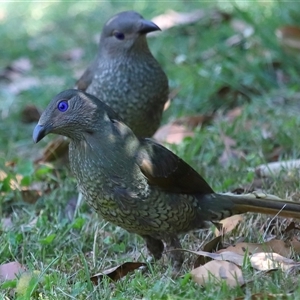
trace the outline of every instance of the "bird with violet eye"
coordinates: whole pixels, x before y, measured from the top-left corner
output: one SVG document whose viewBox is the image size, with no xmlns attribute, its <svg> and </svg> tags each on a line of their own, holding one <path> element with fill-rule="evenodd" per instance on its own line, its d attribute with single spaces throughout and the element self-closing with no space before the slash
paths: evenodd
<svg viewBox="0 0 300 300">
<path fill-rule="evenodd" d="M 300 218 L 300 203 L 282 200 L 274 196 L 258 193 L 242 195 L 215 193 L 205 179 L 190 166 L 169 150 L 150 139 L 138 139 L 134 133 L 110 107 L 92 95 L 76 90 L 66 90 L 53 98 L 41 116 L 33 132 L 33 140 L 38 143 L 46 134 L 55 133 L 71 138 L 69 150 L 70 164 L 80 190 L 87 202 L 103 218 L 133 233 L 139 234 L 145 240 L 148 249 L 155 259 L 160 259 L 166 243 L 167 249 L 181 248 L 179 235 L 195 229 L 204 228 L 206 221 L 217 221 L 233 215 L 248 212 L 262 213 L 289 217 Z M 172 251 L 168 252 L 176 272 L 180 269 L 184 258 L 182 251 Z M 57 110 L 57 104 L 60 108 L 63 102 L 69 104 L 68 113 L 62 114 Z"/>
</svg>

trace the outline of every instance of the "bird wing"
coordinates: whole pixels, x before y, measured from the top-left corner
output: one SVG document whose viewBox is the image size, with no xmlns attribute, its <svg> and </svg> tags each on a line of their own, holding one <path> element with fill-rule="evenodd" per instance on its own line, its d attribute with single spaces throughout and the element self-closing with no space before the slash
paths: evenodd
<svg viewBox="0 0 300 300">
<path fill-rule="evenodd" d="M 96 61 L 93 61 L 88 67 L 83 74 L 78 80 L 75 85 L 76 85 L 77 89 L 84 91 L 86 91 L 86 90 L 91 83 L 93 79 L 95 71 Z"/>
<path fill-rule="evenodd" d="M 214 193 L 212 189 L 202 176 L 190 166 L 176 155 L 161 145 L 150 139 L 142 139 L 140 150 L 138 153 L 137 161 L 141 171 L 147 178 L 149 185 L 153 185 L 161 189 L 169 192 L 178 193 L 194 194 L 195 193 L 205 194 Z"/>
</svg>

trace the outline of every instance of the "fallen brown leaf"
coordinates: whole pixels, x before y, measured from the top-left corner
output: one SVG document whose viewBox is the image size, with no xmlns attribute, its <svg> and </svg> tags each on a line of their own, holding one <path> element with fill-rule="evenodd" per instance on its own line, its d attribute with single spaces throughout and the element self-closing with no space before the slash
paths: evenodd
<svg viewBox="0 0 300 300">
<path fill-rule="evenodd" d="M 205 244 L 203 247 L 203 251 L 205 252 L 209 252 L 209 253 L 217 251 L 220 248 L 222 248 L 222 238 L 224 238 L 220 235 L 219 235 Z M 203 265 L 208 262 L 207 256 L 199 255 L 194 264 L 194 268 L 196 268 L 200 266 L 201 265 Z"/>
<path fill-rule="evenodd" d="M 237 244 L 233 246 L 229 246 L 228 248 L 217 251 L 217 253 L 221 253 L 225 251 L 231 251 L 241 255 L 243 255 L 247 252 L 251 255 L 260 252 L 273 252 L 281 255 L 285 257 L 291 257 L 292 253 L 299 254 L 300 252 L 300 242 L 296 240 L 290 241 L 291 242 L 287 242 L 280 240 L 275 240 L 275 239 L 268 242 L 260 244 L 258 243 L 237 243 Z"/>
<path fill-rule="evenodd" d="M 242 34 L 242 35 L 246 37 L 252 35 L 254 32 L 254 28 L 250 24 L 245 22 L 244 20 L 238 19 L 232 19 L 230 23 L 231 27 L 237 32 Z"/>
<path fill-rule="evenodd" d="M 239 266 L 242 266 L 244 261 L 244 255 L 242 255 L 232 251 L 225 251 L 228 249 L 224 249 L 224 251 L 222 252 L 217 253 L 213 253 L 202 251 L 195 251 L 184 249 L 180 250 L 183 251 L 197 255 L 197 256 L 201 257 L 201 256 L 210 258 L 214 260 L 223 261 L 228 261 L 234 263 Z"/>
<path fill-rule="evenodd" d="M 206 264 L 191 271 L 191 275 L 193 280 L 200 285 L 205 286 L 207 282 L 214 280 L 219 282 L 224 281 L 231 287 L 240 286 L 244 283 L 244 279 L 241 270 L 236 264 L 225 261 L 211 261 Z"/>
<path fill-rule="evenodd" d="M 3 282 L 8 280 L 12 280 L 16 278 L 16 276 L 26 271 L 26 268 L 18 262 L 11 262 L 7 263 L 0 265 L 0 282 Z"/>
<path fill-rule="evenodd" d="M 244 108 L 243 106 L 239 106 L 237 107 L 236 107 L 227 111 L 227 113 L 225 115 L 226 119 L 231 123 L 238 117 L 241 116 Z"/>
<path fill-rule="evenodd" d="M 165 142 L 172 144 L 180 144 L 185 137 L 194 137 L 193 129 L 201 125 L 204 125 L 208 123 L 213 119 L 213 115 L 211 114 L 209 115 L 195 115 L 183 117 L 175 120 L 167 124 L 160 127 L 153 136 L 157 141 L 162 143 Z"/>
<path fill-rule="evenodd" d="M 227 39 L 226 40 L 225 42 L 226 46 L 231 47 L 235 46 L 239 44 L 247 38 L 254 34 L 254 28 L 249 24 L 241 20 L 236 19 L 232 19 L 230 23 L 232 27 L 237 33 Z"/>
<path fill-rule="evenodd" d="M 7 89 L 10 94 L 17 95 L 24 91 L 28 90 L 39 85 L 40 85 L 40 81 L 38 78 L 34 77 L 29 77 L 23 77 L 16 80 L 15 80 L 6 86 Z"/>
<path fill-rule="evenodd" d="M 69 141 L 68 139 L 61 136 L 59 136 L 53 140 L 48 143 L 43 152 L 43 155 L 35 160 L 35 163 L 47 162 L 51 162 L 57 160 L 57 159 L 61 159 L 65 162 L 69 161 L 68 160 L 68 149 Z"/>
<path fill-rule="evenodd" d="M 13 225 L 11 217 L 6 217 L 8 218 L 2 218 L 1 223 L 1 228 L 5 231 L 7 231 L 13 227 Z"/>
<path fill-rule="evenodd" d="M 296 224 L 293 220 L 292 223 L 291 221 L 282 233 L 283 234 L 287 233 L 292 230 L 300 230 L 300 227 L 296 225 Z"/>
<path fill-rule="evenodd" d="M 111 280 L 116 281 L 122 278 L 128 274 L 128 273 L 140 268 L 141 267 L 146 267 L 147 265 L 146 263 L 138 262 L 125 262 L 124 264 L 105 270 L 97 274 L 93 275 L 90 279 L 93 283 L 93 284 L 97 285 L 100 283 L 104 276 L 108 276 Z"/>
<path fill-rule="evenodd" d="M 23 76 L 23 74 L 31 70 L 32 69 L 32 65 L 30 61 L 27 57 L 21 57 L 11 62 L 10 65 L 6 66 L 3 70 L 0 71 L 0 80 L 3 79 L 5 79 L 11 81 L 17 80 L 19 78 Z"/>
<path fill-rule="evenodd" d="M 235 34 L 230 37 L 226 39 L 225 44 L 228 47 L 233 47 L 238 45 L 242 43 L 245 39 L 245 37 L 241 34 Z"/>
<path fill-rule="evenodd" d="M 206 16 L 206 12 L 203 10 L 194 10 L 196 11 L 185 13 L 187 12 L 177 12 L 173 10 L 169 10 L 165 13 L 160 15 L 153 18 L 152 21 L 159 26 L 161 30 L 166 30 L 175 26 L 189 24 L 197 22 L 205 16 Z M 155 35 L 152 32 L 151 35 Z"/>
<path fill-rule="evenodd" d="M 11 63 L 11 67 L 12 69 L 22 73 L 30 71 L 32 68 L 32 64 L 29 58 L 27 57 L 21 57 L 15 60 Z"/>
<path fill-rule="evenodd" d="M 21 193 L 22 198 L 24 202 L 31 204 L 37 203 L 35 202 L 41 197 L 43 193 L 42 190 L 38 190 L 32 189 L 29 187 L 25 187 L 27 188 L 22 188 Z"/>
<path fill-rule="evenodd" d="M 284 151 L 284 148 L 281 146 L 275 146 L 271 151 L 265 154 L 265 157 L 267 161 L 271 162 L 278 161 L 281 155 Z"/>
<path fill-rule="evenodd" d="M 225 135 L 221 132 L 220 133 L 220 137 L 224 144 L 224 150 L 220 158 L 219 159 L 219 163 L 223 166 L 227 165 L 228 164 L 234 159 L 241 159 L 245 157 L 245 155 L 242 151 L 235 149 L 232 148 L 236 146 L 236 141 L 234 140 L 230 137 Z"/>
<path fill-rule="evenodd" d="M 81 59 L 84 53 L 84 50 L 81 48 L 74 48 L 72 49 L 71 49 L 62 53 L 60 56 L 63 60 L 73 61 L 77 61 Z"/>
<path fill-rule="evenodd" d="M 287 25 L 276 29 L 275 33 L 277 37 L 279 42 L 283 47 L 285 49 L 290 53 L 298 54 L 300 49 L 300 27 L 296 26 Z"/>
<path fill-rule="evenodd" d="M 210 252 L 217 251 L 221 246 L 222 248 L 222 236 L 220 236 L 222 235 L 218 236 L 214 238 L 208 242 L 203 246 L 203 251 Z"/>
<path fill-rule="evenodd" d="M 36 122 L 39 120 L 41 113 L 39 109 L 34 105 L 26 105 L 21 112 L 21 119 L 23 123 L 27 123 Z"/>
<path fill-rule="evenodd" d="M 236 228 L 239 223 L 243 221 L 243 215 L 234 215 L 232 216 L 227 218 L 220 221 L 219 224 L 220 222 L 223 226 L 220 232 L 216 227 L 215 231 L 215 235 L 218 236 L 223 235 L 231 231 Z"/>
<path fill-rule="evenodd" d="M 43 194 L 49 192 L 48 183 L 46 182 L 34 182 L 32 183 L 28 186 L 22 186 L 21 182 L 23 178 L 24 177 L 20 174 L 16 174 L 15 178 L 10 178 L 9 175 L 4 172 L 4 171 L 0 170 L 0 180 L 4 181 L 8 176 L 9 181 L 9 186 L 11 190 L 15 191 L 20 193 L 22 198 L 24 202 L 32 204 L 36 202 Z"/>
<path fill-rule="evenodd" d="M 262 177 L 271 177 L 279 175 L 282 173 L 286 175 L 287 178 L 291 173 L 292 175 L 292 171 L 299 170 L 300 168 L 300 161 L 299 159 L 297 160 L 289 160 L 285 161 L 271 162 L 267 164 L 260 165 L 255 168 L 255 172 L 257 176 Z"/>
<path fill-rule="evenodd" d="M 225 148 L 220 158 L 219 159 L 219 163 L 223 166 L 225 166 L 234 160 L 239 160 L 243 158 L 245 158 L 245 154 L 242 151 L 230 148 Z"/>
<path fill-rule="evenodd" d="M 295 267 L 300 268 L 300 262 L 296 262 L 293 260 L 282 256 L 277 253 L 269 252 L 259 252 L 261 253 L 256 253 L 252 255 L 251 254 L 250 260 L 252 267 L 258 270 L 265 271 L 265 270 L 276 269 L 278 268 L 283 270 L 284 271 L 289 271 L 290 269 Z"/>
<path fill-rule="evenodd" d="M 193 115 L 180 118 L 174 121 L 173 120 L 173 124 L 178 125 L 183 125 L 189 128 L 193 129 L 201 125 L 205 125 L 207 124 L 213 119 L 214 115 L 212 114 L 208 115 Z"/>
<path fill-rule="evenodd" d="M 184 138 L 189 137 L 193 137 L 194 133 L 189 129 L 182 125 L 176 125 L 172 123 L 161 126 L 158 130 L 157 130 L 153 137 L 156 140 L 161 143 L 166 142 L 172 144 L 180 144 L 183 140 Z"/>
<path fill-rule="evenodd" d="M 155 17 L 151 20 L 163 30 L 166 30 L 179 25 L 186 25 L 194 23 L 199 21 L 205 18 L 206 24 L 208 26 L 226 21 L 230 19 L 231 15 L 223 11 L 217 9 L 207 10 L 202 10 L 198 9 L 191 12 L 178 12 L 171 10 L 169 10 L 165 13 L 161 15 Z M 150 36 L 154 36 L 158 34 L 158 32 L 154 32 L 149 34 Z"/>
</svg>

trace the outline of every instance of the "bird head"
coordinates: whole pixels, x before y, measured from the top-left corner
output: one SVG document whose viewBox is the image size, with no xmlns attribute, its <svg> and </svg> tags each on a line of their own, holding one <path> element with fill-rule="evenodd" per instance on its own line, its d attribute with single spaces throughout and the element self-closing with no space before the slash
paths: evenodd
<svg viewBox="0 0 300 300">
<path fill-rule="evenodd" d="M 124 11 L 114 16 L 108 20 L 105 24 L 101 34 L 100 43 L 100 49 L 104 50 L 111 54 L 111 53 L 127 51 L 135 45 L 140 44 L 137 46 L 144 46 L 147 50 L 148 48 L 145 36 L 147 33 L 159 30 L 161 29 L 154 23 L 150 21 L 144 19 L 141 15 L 134 11 Z"/>
<path fill-rule="evenodd" d="M 95 97 L 78 90 L 74 90 L 70 89 L 62 92 L 53 98 L 41 116 L 38 123 L 35 128 L 33 134 L 33 139 L 36 143 L 43 139 L 47 134 L 52 133 L 63 135 L 75 140 L 81 139 L 86 134 L 91 134 L 101 128 L 101 124 L 107 117 L 107 112 L 111 113 L 113 116 L 116 115 L 110 108 L 101 101 Z"/>
</svg>

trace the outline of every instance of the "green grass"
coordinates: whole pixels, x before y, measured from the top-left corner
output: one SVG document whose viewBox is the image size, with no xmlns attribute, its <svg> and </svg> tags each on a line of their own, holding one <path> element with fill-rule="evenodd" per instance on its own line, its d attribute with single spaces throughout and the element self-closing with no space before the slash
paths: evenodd
<svg viewBox="0 0 300 300">
<path fill-rule="evenodd" d="M 39 79 L 39 84 L 17 95 L 10 94 L 7 81 L 0 81 L 0 166 L 11 177 L 0 183 L 1 218 L 10 217 L 14 226 L 8 230 L 3 228 L 0 232 L 0 264 L 17 260 L 31 269 L 41 272 L 32 285 L 32 299 L 227 299 L 258 292 L 283 293 L 295 290 L 295 299 L 300 298 L 300 290 L 297 278 L 281 272 L 264 275 L 255 274 L 250 270 L 244 270 L 246 278 L 255 280 L 245 287 L 232 289 L 212 283 L 202 288 L 183 276 L 192 268 L 195 257 L 187 254 L 181 278 L 171 279 L 172 269 L 166 257 L 161 261 L 149 266 L 150 270 L 144 273 L 138 271 L 113 284 L 106 279 L 95 289 L 87 279 L 93 274 L 126 261 L 145 260 L 146 252 L 142 239 L 101 220 L 84 204 L 77 213 L 73 221 L 69 221 L 65 212 L 66 203 L 73 196 L 76 184 L 67 168 L 52 171 L 52 166 L 33 168 L 32 161 L 52 137 L 37 145 L 33 144 L 31 136 L 34 124 L 24 125 L 20 120 L 20 113 L 23 107 L 31 103 L 43 109 L 53 96 L 64 89 L 70 88 L 95 54 L 97 44 L 95 39 L 107 18 L 119 11 L 131 9 L 137 10 L 146 18 L 152 18 L 170 8 L 181 11 L 219 7 L 231 15 L 233 19 L 243 20 L 253 26 L 255 33 L 235 47 L 227 47 L 224 42 L 236 33 L 228 21 L 214 22 L 205 18 L 198 23 L 175 27 L 149 40 L 150 48 L 169 76 L 171 89 L 179 89 L 179 93 L 165 113 L 163 123 L 190 114 L 211 112 L 217 110 L 218 117 L 209 125 L 195 130 L 195 136 L 177 146 L 171 145 L 171 149 L 197 169 L 217 191 L 227 191 L 250 183 L 256 175 L 248 169 L 270 160 L 270 153 L 279 145 L 282 149 L 278 159 L 297 159 L 300 153 L 299 132 L 299 56 L 291 55 L 283 51 L 276 39 L 275 29 L 286 24 L 297 24 L 300 16 L 295 3 L 281 1 L 265 2 L 244 1 L 239 3 L 217 1 L 213 4 L 187 1 L 165 2 L 112 2 L 0 3 L 1 69 L 20 57 L 28 57 L 33 67 L 27 75 Z M 20 184 L 24 186 L 36 182 L 47 182 L 50 192 L 43 196 L 33 205 L 23 203 L 21 194 L 9 188 L 8 179 L 14 178 L 20 173 L 25 178 Z M 261 225 L 269 223 L 266 217 L 249 215 L 237 231 L 226 236 L 226 241 L 231 242 L 240 237 L 245 237 L 246 241 L 259 242 L 262 238 Z M 299 192 L 299 175 L 287 184 L 281 177 L 273 178 L 271 185 L 267 186 L 267 191 L 282 197 L 288 197 Z M 244 159 L 233 159 L 223 166 L 219 161 L 224 149 L 221 133 L 237 141 L 235 148 L 244 152 Z M 190 249 L 197 249 L 214 236 L 210 228 L 182 236 L 183 247 Z M 247 96 L 238 98 L 217 96 L 217 90 L 226 85 L 235 90 L 244 92 Z M 61 54 L 76 47 L 84 48 L 84 56 L 78 61 L 66 61 Z M 231 123 L 225 117 L 227 110 L 237 106 L 243 106 L 242 114 Z M 0 290 L 0 299 L 10 296 L 10 289 L 3 286 Z M 289 81 L 283 82 L 277 79 L 281 71 Z M 15 166 L 5 166 L 7 161 L 15 161 Z M 279 63 L 279 69 L 275 68 L 273 62 Z M 207 58 L 212 49 L 215 53 Z"/>
</svg>

